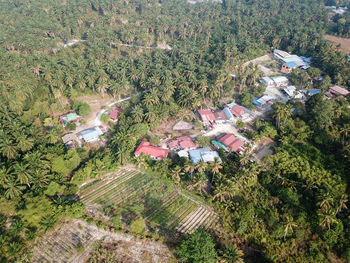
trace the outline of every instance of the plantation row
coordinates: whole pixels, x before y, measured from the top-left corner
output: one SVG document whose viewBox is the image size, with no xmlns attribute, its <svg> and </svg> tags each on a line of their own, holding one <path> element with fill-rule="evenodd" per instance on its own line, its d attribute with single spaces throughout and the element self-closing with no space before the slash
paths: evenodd
<svg viewBox="0 0 350 263">
<path fill-rule="evenodd" d="M 81 200 L 86 204 L 94 204 L 103 208 L 107 206 L 117 206 L 124 209 L 136 205 L 143 205 L 142 217 L 148 221 L 154 223 L 160 227 L 170 230 L 175 230 L 182 233 L 186 233 L 191 232 L 200 227 L 210 228 L 217 220 L 217 217 L 213 211 L 203 204 L 190 198 L 177 190 L 175 190 L 170 182 L 153 175 L 143 174 L 133 170 L 122 170 L 112 176 L 85 186 L 81 191 Z"/>
</svg>

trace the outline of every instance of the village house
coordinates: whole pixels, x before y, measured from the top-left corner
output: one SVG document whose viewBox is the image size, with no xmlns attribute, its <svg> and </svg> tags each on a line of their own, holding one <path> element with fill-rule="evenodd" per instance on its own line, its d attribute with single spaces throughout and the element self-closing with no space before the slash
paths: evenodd
<svg viewBox="0 0 350 263">
<path fill-rule="evenodd" d="M 73 122 L 80 122 L 82 120 L 81 116 L 77 115 L 77 113 L 75 112 L 70 112 L 60 116 L 59 119 L 60 123 L 64 125 L 66 125 L 69 121 L 70 123 Z"/>
<path fill-rule="evenodd" d="M 274 82 L 276 87 L 287 86 L 289 81 L 288 78 L 287 78 L 283 76 L 274 76 L 276 77 L 271 77 L 271 78 Z"/>
<path fill-rule="evenodd" d="M 292 70 L 298 68 L 298 66 L 293 60 L 292 62 L 284 63 L 282 66 L 281 71 L 284 73 L 288 74 L 292 72 Z"/>
<path fill-rule="evenodd" d="M 95 127 L 87 129 L 82 131 L 77 134 L 79 138 L 80 138 L 86 143 L 90 143 L 98 141 L 100 136 L 104 134 L 106 131 L 103 126 L 95 126 Z"/>
<path fill-rule="evenodd" d="M 118 109 L 114 109 L 108 112 L 109 117 L 110 115 L 110 120 L 112 120 L 114 122 L 118 121 L 119 116 L 122 112 L 122 109 L 116 108 Z"/>
<path fill-rule="evenodd" d="M 191 150 L 189 152 L 190 157 L 194 164 L 196 164 L 201 161 L 204 162 L 214 162 L 216 158 L 220 163 L 222 161 L 218 153 L 218 152 L 212 150 L 208 147 L 204 147 L 206 148 L 202 148 Z"/>
<path fill-rule="evenodd" d="M 62 140 L 65 145 L 68 149 L 80 147 L 80 142 L 77 136 L 73 133 L 68 133 L 61 137 Z"/>
<path fill-rule="evenodd" d="M 260 97 L 255 97 L 253 103 L 253 104 L 257 106 L 262 107 L 266 106 L 273 98 L 267 95 L 263 95 L 263 96 L 259 98 Z"/>
<path fill-rule="evenodd" d="M 348 90 L 339 86 L 333 86 L 329 88 L 329 92 L 336 95 L 340 95 L 345 97 L 349 95 L 350 93 Z"/>
<path fill-rule="evenodd" d="M 212 111 L 209 109 L 200 109 L 202 110 L 198 110 L 198 112 L 200 116 L 203 123 L 207 125 L 215 121 L 216 120 L 214 115 Z"/>
<path fill-rule="evenodd" d="M 143 154 L 150 156 L 153 160 L 158 160 L 166 158 L 170 150 L 150 145 L 150 143 L 145 141 L 143 141 L 137 148 L 134 154 L 137 157 Z"/>
<path fill-rule="evenodd" d="M 231 113 L 236 117 L 240 117 L 245 114 L 246 114 L 246 112 L 244 108 L 238 105 L 236 105 L 231 109 Z"/>
<path fill-rule="evenodd" d="M 197 146 L 194 142 L 192 138 L 189 136 L 183 136 L 185 137 L 180 137 L 173 140 L 168 143 L 168 147 L 172 150 L 188 150 L 195 149 Z"/>
<path fill-rule="evenodd" d="M 289 86 L 285 88 L 283 88 L 283 91 L 291 98 L 301 99 L 303 96 L 296 88 L 295 86 Z"/>
<path fill-rule="evenodd" d="M 236 153 L 238 153 L 244 151 L 243 147 L 245 143 L 243 140 L 237 137 L 232 134 L 224 134 L 223 136 L 219 137 L 219 139 L 217 141 L 223 144 L 227 147 L 231 149 L 230 150 Z"/>
<path fill-rule="evenodd" d="M 223 111 L 224 111 L 225 114 L 227 119 L 228 119 L 228 121 L 234 122 L 235 120 L 234 116 L 231 111 L 229 107 L 225 107 Z"/>
<path fill-rule="evenodd" d="M 228 121 L 226 120 L 228 120 L 224 111 L 222 110 L 217 110 L 219 111 L 215 111 L 214 114 L 215 118 L 215 122 L 218 124 L 222 124 L 226 122 Z"/>
</svg>

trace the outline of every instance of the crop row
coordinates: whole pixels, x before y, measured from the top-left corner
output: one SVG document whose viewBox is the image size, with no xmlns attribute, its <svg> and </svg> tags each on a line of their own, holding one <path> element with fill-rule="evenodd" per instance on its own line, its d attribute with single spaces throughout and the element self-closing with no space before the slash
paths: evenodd
<svg viewBox="0 0 350 263">
<path fill-rule="evenodd" d="M 104 185 L 91 192 L 87 195 L 82 198 L 82 201 L 88 202 L 89 201 L 94 200 L 94 197 L 102 193 L 102 195 L 104 191 L 111 189 L 124 182 L 130 178 L 135 176 L 138 173 L 135 171 L 133 172 L 127 173 L 127 174 L 121 177 L 119 177 L 111 182 Z"/>
<path fill-rule="evenodd" d="M 97 180 L 98 183 L 93 185 L 93 187 L 88 187 L 88 189 L 84 189 L 84 190 L 80 192 L 80 196 L 85 196 L 99 188 L 102 187 L 107 184 L 112 183 L 117 180 L 130 174 L 136 171 L 131 171 L 123 170 L 121 171 L 120 171 L 116 174 L 113 176 L 108 177 L 102 180 Z"/>
<path fill-rule="evenodd" d="M 197 208 L 198 208 L 198 205 L 196 203 L 190 202 L 184 207 L 183 213 L 172 222 L 169 223 L 168 226 L 170 229 L 174 229 L 176 227 L 192 212 Z"/>
<path fill-rule="evenodd" d="M 121 184 L 107 192 L 102 196 L 101 196 L 92 202 L 97 203 L 102 200 L 107 202 L 109 203 L 120 196 L 123 196 L 124 193 L 130 189 L 132 190 L 143 185 L 143 184 L 147 183 L 148 180 L 145 178 L 143 178 L 143 174 L 140 174 L 135 176 L 126 182 L 122 184 Z"/>
</svg>

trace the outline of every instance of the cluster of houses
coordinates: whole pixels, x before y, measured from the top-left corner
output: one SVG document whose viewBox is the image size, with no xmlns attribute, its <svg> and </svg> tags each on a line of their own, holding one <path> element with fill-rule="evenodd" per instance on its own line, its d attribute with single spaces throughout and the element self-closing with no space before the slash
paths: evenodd
<svg viewBox="0 0 350 263">
<path fill-rule="evenodd" d="M 81 147 L 85 144 L 90 143 L 88 144 L 93 144 L 101 141 L 101 136 L 107 132 L 107 128 L 102 125 L 97 125 L 99 126 L 94 126 L 80 131 L 76 133 L 71 132 L 66 134 L 61 138 L 63 142 L 68 149 L 73 148 L 77 148 Z M 65 127 L 67 123 L 80 123 L 82 117 L 72 110 L 71 112 L 65 114 L 60 116 L 59 120 Z M 118 118 L 122 111 L 123 110 L 116 108 L 118 109 L 113 109 L 108 112 L 111 121 L 114 122 L 118 121 Z"/>
<path fill-rule="evenodd" d="M 176 154 L 180 157 L 189 158 L 195 164 L 199 162 L 213 162 L 216 160 L 221 162 L 221 159 L 216 149 L 220 148 L 228 152 L 233 152 L 239 154 L 244 152 L 245 150 L 246 139 L 242 137 L 231 134 L 225 133 L 219 135 L 211 141 L 212 145 L 201 148 L 195 143 L 194 139 L 197 135 L 187 136 L 182 136 L 174 139 L 170 139 L 163 147 L 154 146 L 145 141 L 141 142 L 134 153 L 136 157 L 142 154 L 149 156 L 154 160 L 158 160 L 166 158 L 170 152 Z M 247 109 L 234 103 L 226 104 L 223 110 L 212 111 L 211 109 L 204 109 L 198 110 L 198 114 L 204 125 L 210 126 L 217 124 L 229 123 L 234 124 L 239 119 L 246 119 L 250 114 Z M 192 124 L 184 121 L 180 121 L 174 125 L 173 130 L 180 131 L 185 131 L 193 128 Z"/>
<path fill-rule="evenodd" d="M 299 89 L 295 86 L 289 85 L 289 80 L 287 76 L 276 76 L 270 77 L 266 76 L 259 80 L 266 86 L 266 91 L 259 97 L 255 97 L 253 103 L 259 109 L 270 109 L 270 107 L 275 101 L 279 100 L 285 102 L 291 99 L 299 99 L 304 100 L 307 96 L 311 96 L 316 94 L 321 93 L 321 90 L 312 88 L 307 90 Z M 310 66 L 312 59 L 302 56 L 292 55 L 285 51 L 275 49 L 273 52 L 274 57 L 278 62 L 282 63 L 281 72 L 287 74 L 291 73 L 294 69 L 303 70 L 307 70 Z M 350 93 L 347 89 L 337 86 L 329 87 L 329 91 L 325 94 L 329 99 L 335 95 L 347 96 Z M 315 80 L 322 80 L 322 77 L 320 77 Z"/>
<path fill-rule="evenodd" d="M 248 122 L 252 119 L 251 112 L 247 109 L 246 108 L 239 105 L 234 102 L 231 103 L 226 105 L 225 105 L 223 109 L 221 110 L 212 111 L 211 109 L 204 109 L 198 110 L 198 113 L 203 123 L 208 126 L 212 125 L 214 123 L 220 124 L 225 123 L 231 123 L 235 124 L 238 120 L 240 120 L 244 122 Z"/>
<path fill-rule="evenodd" d="M 171 151 L 181 157 L 187 158 L 191 159 L 194 164 L 201 162 L 213 162 L 216 160 L 220 162 L 222 161 L 217 151 L 208 146 L 202 148 L 198 147 L 191 136 L 184 136 L 169 141 L 167 144 L 167 148 L 160 147 L 151 145 L 148 141 L 142 141 L 133 154 L 137 157 L 143 154 L 149 156 L 154 160 L 160 160 L 166 158 Z M 244 148 L 245 142 L 244 138 L 240 138 L 232 134 L 222 134 L 216 140 L 212 140 L 213 148 L 222 148 L 228 152 L 232 152 L 239 153 L 244 152 Z"/>
</svg>

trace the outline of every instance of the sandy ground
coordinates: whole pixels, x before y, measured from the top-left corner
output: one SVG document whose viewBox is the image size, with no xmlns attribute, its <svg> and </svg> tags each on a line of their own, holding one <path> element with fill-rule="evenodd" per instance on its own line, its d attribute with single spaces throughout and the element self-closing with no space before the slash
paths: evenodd
<svg viewBox="0 0 350 263">
<path fill-rule="evenodd" d="M 93 250 L 93 245 L 100 241 L 111 243 L 117 242 L 119 259 L 123 262 L 157 262 L 161 263 L 166 262 L 171 262 L 173 257 L 167 246 L 159 242 L 145 239 L 141 239 L 125 233 L 112 232 L 97 228 L 96 224 L 87 224 L 84 220 L 78 220 L 68 221 L 59 227 L 54 231 L 47 234 L 42 238 L 38 240 L 36 245 L 33 250 L 33 262 L 50 262 L 61 263 L 65 262 L 78 263 L 82 263 L 86 261 Z M 147 254 L 147 259 L 143 258 Z M 124 259 L 132 259 L 126 261 Z"/>
<path fill-rule="evenodd" d="M 256 58 L 247 62 L 242 65 L 246 66 L 249 65 L 251 63 L 254 65 L 259 65 L 260 69 L 264 74 L 265 76 L 269 76 L 278 74 L 279 73 L 272 70 L 265 65 L 266 62 L 269 62 L 274 60 L 272 54 L 266 54 L 266 55 Z"/>
<path fill-rule="evenodd" d="M 326 35 L 323 37 L 328 40 L 335 46 L 339 44 L 341 45 L 341 50 L 346 53 L 349 54 L 350 54 L 350 39 L 348 38 L 343 38 L 331 35 Z"/>
<path fill-rule="evenodd" d="M 75 131 L 76 133 L 81 131 L 95 126 L 96 124 L 95 120 L 100 111 L 111 102 L 116 101 L 111 97 L 106 94 L 104 98 L 104 99 L 99 95 L 86 95 L 78 97 L 74 100 L 85 102 L 89 104 L 91 108 L 91 112 L 90 113 L 87 117 L 83 117 L 87 124 L 78 126 L 77 127 Z"/>
<path fill-rule="evenodd" d="M 205 136 L 217 136 L 224 133 L 228 133 L 232 134 L 239 135 L 239 134 L 236 128 L 231 124 L 216 124 L 213 129 L 203 134 Z"/>
<path fill-rule="evenodd" d="M 264 158 L 273 154 L 273 152 L 271 148 L 274 144 L 273 140 L 272 140 L 266 136 L 257 146 L 256 148 L 259 149 L 252 155 L 254 156 L 256 160 L 260 161 Z"/>
</svg>

